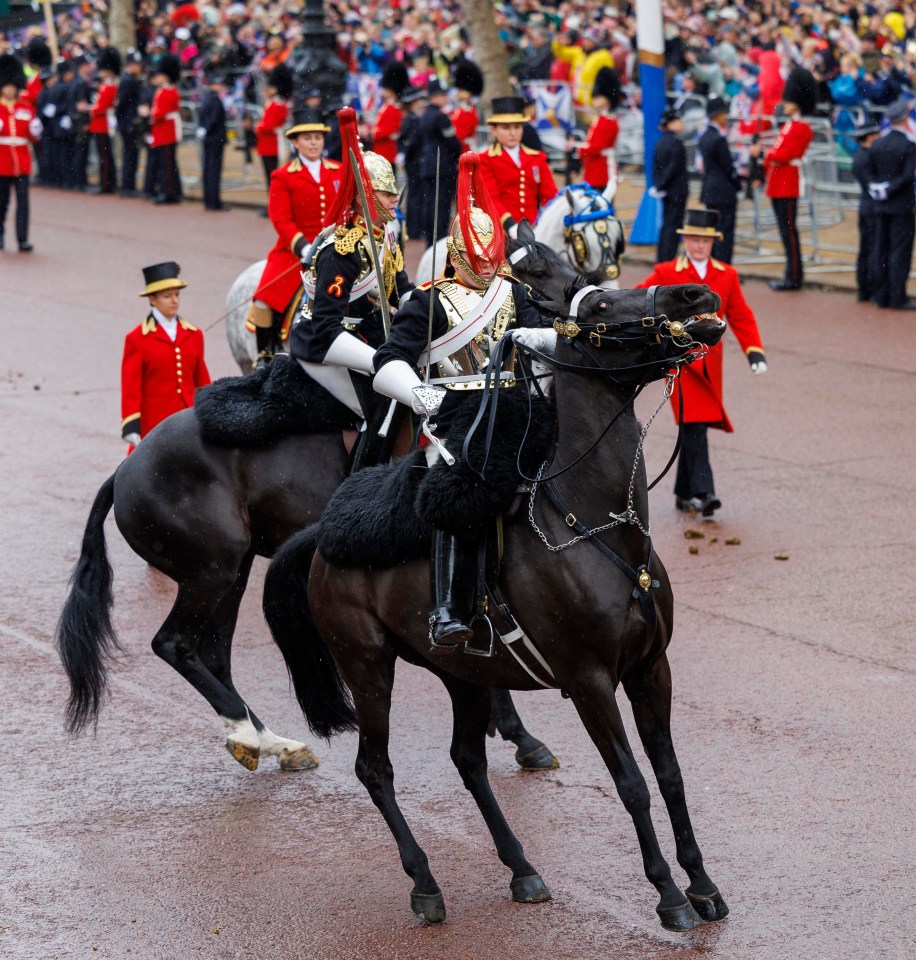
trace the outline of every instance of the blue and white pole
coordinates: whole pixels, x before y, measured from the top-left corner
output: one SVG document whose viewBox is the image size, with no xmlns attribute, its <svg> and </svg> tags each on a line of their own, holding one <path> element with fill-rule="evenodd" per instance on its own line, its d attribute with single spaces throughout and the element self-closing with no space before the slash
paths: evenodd
<svg viewBox="0 0 916 960">
<path fill-rule="evenodd" d="M 649 189 L 652 185 L 652 168 L 655 145 L 660 135 L 658 127 L 661 114 L 665 107 L 664 40 L 662 4 L 661 0 L 636 0 L 638 58 L 644 128 L 644 149 L 646 186 L 631 233 L 630 242 L 636 244 L 656 244 L 658 239 L 658 200 L 649 194 Z"/>
</svg>

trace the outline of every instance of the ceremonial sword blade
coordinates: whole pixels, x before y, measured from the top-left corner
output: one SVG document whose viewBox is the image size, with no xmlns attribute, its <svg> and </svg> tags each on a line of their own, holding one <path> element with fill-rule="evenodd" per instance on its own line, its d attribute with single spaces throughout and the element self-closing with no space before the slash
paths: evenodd
<svg viewBox="0 0 916 960">
<path fill-rule="evenodd" d="M 428 324 L 427 353 L 427 358 L 425 374 L 425 380 L 428 384 L 430 379 L 431 365 L 430 361 L 436 289 L 436 246 L 438 238 L 437 231 L 439 202 L 440 196 L 440 148 L 437 147 L 434 200 L 434 214 L 432 244 L 432 260 L 431 264 L 432 274 L 432 282 L 430 290 L 430 298 Z"/>
<path fill-rule="evenodd" d="M 358 191 L 368 229 L 367 232 L 370 252 L 377 279 L 379 292 L 379 303 L 382 316 L 383 327 L 386 341 L 389 337 L 391 324 L 388 301 L 382 272 L 380 259 L 374 234 L 372 215 L 358 161 L 354 149 L 349 148 L 349 158 L 354 171 Z"/>
</svg>

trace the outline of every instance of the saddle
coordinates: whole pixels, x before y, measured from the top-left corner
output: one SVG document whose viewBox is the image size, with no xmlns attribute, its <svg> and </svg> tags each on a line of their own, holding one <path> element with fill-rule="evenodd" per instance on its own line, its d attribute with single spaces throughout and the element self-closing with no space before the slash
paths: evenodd
<svg viewBox="0 0 916 960">
<path fill-rule="evenodd" d="M 270 445 L 289 436 L 318 433 L 330 433 L 355 429 L 358 421 L 356 415 L 304 372 L 296 361 L 279 355 L 274 362 L 250 375 L 222 378 L 196 392 L 194 409 L 201 426 L 202 437 L 207 442 L 222 447 L 257 447 Z"/>
</svg>

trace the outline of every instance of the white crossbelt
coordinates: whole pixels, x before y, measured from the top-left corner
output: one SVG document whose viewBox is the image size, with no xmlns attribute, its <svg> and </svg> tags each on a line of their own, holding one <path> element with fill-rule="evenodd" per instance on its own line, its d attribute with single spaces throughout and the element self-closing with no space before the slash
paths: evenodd
<svg viewBox="0 0 916 960">
<path fill-rule="evenodd" d="M 503 277 L 497 277 L 487 289 L 477 305 L 471 310 L 462 322 L 432 342 L 429 350 L 422 353 L 418 362 L 421 367 L 428 363 L 434 364 L 450 356 L 473 340 L 489 324 L 504 302 L 509 284 Z"/>
<path fill-rule="evenodd" d="M 27 146 L 30 142 L 27 138 L 12 136 L 0 137 L 0 146 Z"/>
</svg>

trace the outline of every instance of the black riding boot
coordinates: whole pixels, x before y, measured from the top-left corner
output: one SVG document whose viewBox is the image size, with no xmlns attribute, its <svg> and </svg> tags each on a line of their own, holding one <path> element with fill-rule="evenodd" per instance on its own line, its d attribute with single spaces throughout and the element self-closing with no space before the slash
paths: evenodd
<svg viewBox="0 0 916 960">
<path fill-rule="evenodd" d="M 255 329 L 258 354 L 255 365 L 255 369 L 261 369 L 270 364 L 275 355 L 277 347 L 277 337 L 275 333 L 274 327 L 263 327 L 257 326 Z"/>
<path fill-rule="evenodd" d="M 473 638 L 473 632 L 468 624 L 474 610 L 477 568 L 477 546 L 472 542 L 462 541 L 437 529 L 433 531 L 431 575 L 431 591 L 434 607 L 431 616 L 433 644 L 443 646 L 457 646 Z"/>
</svg>

